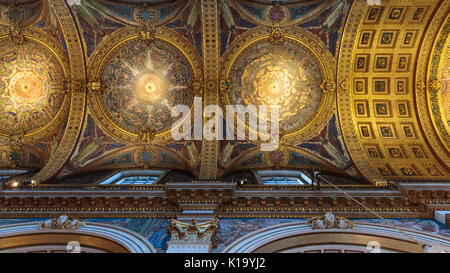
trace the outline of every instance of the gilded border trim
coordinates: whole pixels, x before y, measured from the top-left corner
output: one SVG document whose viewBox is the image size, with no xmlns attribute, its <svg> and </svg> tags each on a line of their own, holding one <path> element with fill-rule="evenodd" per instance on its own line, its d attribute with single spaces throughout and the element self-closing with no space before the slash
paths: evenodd
<svg viewBox="0 0 450 273">
<path fill-rule="evenodd" d="M 443 25 L 440 34 L 435 43 L 433 51 L 429 63 L 427 93 L 429 94 L 428 97 L 429 111 L 433 121 L 433 124 L 441 140 L 450 153 L 450 138 L 448 124 L 443 120 L 442 105 L 440 105 L 441 87 L 442 89 L 441 77 L 443 62 L 442 58 L 446 53 L 450 35 L 450 15 L 448 15 L 446 21 Z"/>
<path fill-rule="evenodd" d="M 357 46 L 356 42 L 357 38 L 358 30 L 362 21 L 365 9 L 367 5 L 365 1 L 354 1 L 348 16 L 347 23 L 342 37 L 338 63 L 337 80 L 337 90 L 338 114 L 344 140 L 346 144 L 349 154 L 356 166 L 363 176 L 372 181 L 380 177 L 371 165 L 367 157 L 360 144 L 355 128 L 355 122 L 353 118 L 351 94 L 352 84 L 349 80 L 352 73 L 351 68 L 353 53 Z"/>
<path fill-rule="evenodd" d="M 432 150 L 436 153 L 438 158 L 443 162 L 444 166 L 450 162 L 450 154 L 447 148 L 442 146 L 442 142 L 434 129 L 428 106 L 428 84 L 427 79 L 428 70 L 427 66 L 433 49 L 434 43 L 424 43 L 420 49 L 417 60 L 417 67 L 415 73 L 415 98 L 418 118 L 423 131 L 428 133 L 426 139 L 428 144 Z M 437 8 L 437 11 L 429 25 L 423 38 L 423 41 L 434 41 L 435 37 L 439 32 L 442 22 L 448 15 L 448 9 L 440 8 L 441 7 L 450 7 L 450 0 L 444 0 L 441 6 Z"/>
<path fill-rule="evenodd" d="M 204 72 L 205 70 L 204 83 L 204 105 L 208 105 L 213 104 L 218 105 L 219 98 L 218 97 L 219 73 L 219 25 L 220 23 L 218 11 L 218 0 L 201 0 L 202 32 L 203 52 Z M 215 140 L 210 141 L 206 140 L 202 140 L 201 162 L 199 178 L 204 179 L 217 178 L 217 170 L 219 151 L 219 141 Z"/>
<path fill-rule="evenodd" d="M 76 145 L 82 126 L 86 105 L 86 97 L 85 82 L 86 78 L 85 71 L 85 60 L 80 37 L 68 6 L 65 1 L 55 0 L 49 0 L 49 4 L 53 9 L 60 23 L 66 43 L 68 51 L 71 71 L 71 96 L 70 109 L 68 119 L 67 126 L 61 141 L 56 151 L 52 155 L 45 167 L 38 172 L 32 179 L 40 181 L 45 181 L 51 178 L 59 172 L 70 157 Z"/>
</svg>

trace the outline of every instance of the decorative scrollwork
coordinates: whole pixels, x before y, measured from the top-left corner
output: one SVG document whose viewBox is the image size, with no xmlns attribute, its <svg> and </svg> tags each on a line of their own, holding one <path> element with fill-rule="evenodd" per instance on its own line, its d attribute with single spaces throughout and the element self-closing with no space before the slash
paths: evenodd
<svg viewBox="0 0 450 273">
<path fill-rule="evenodd" d="M 100 79 L 98 79 L 88 82 L 87 86 L 88 90 L 89 93 L 100 94 L 101 94 L 103 89 L 104 89 L 105 85 L 102 83 Z"/>
<path fill-rule="evenodd" d="M 59 218 L 51 219 L 45 221 L 40 223 L 39 225 L 39 229 L 51 229 L 70 230 L 75 230 L 86 224 L 82 221 L 77 219 L 71 219 L 66 215 L 61 215 Z"/>
<path fill-rule="evenodd" d="M 135 19 L 139 25 L 138 29 L 140 37 L 140 39 L 149 45 L 153 42 L 155 38 L 156 30 L 154 23 L 158 15 L 158 10 L 151 8 L 144 2 L 142 6 L 137 8 L 135 12 Z"/>
<path fill-rule="evenodd" d="M 325 92 L 332 92 L 336 91 L 336 83 L 333 81 L 324 81 L 322 85 L 321 86 L 322 90 Z"/>
<path fill-rule="evenodd" d="M 319 217 L 315 217 L 308 220 L 307 223 L 309 225 L 314 229 L 354 229 L 356 225 L 345 218 L 337 216 L 330 212 L 328 212 L 323 216 Z"/>
<path fill-rule="evenodd" d="M 194 218 L 191 223 L 186 223 L 171 219 L 167 230 L 171 237 L 170 241 L 196 241 L 194 242 L 203 241 L 210 241 L 213 239 L 218 228 L 218 219 L 211 220 L 206 222 L 200 223 Z"/>
<path fill-rule="evenodd" d="M 270 42 L 277 45 L 282 43 L 283 41 L 283 33 L 281 29 L 277 27 L 273 28 L 272 28 L 270 36 Z"/>
<path fill-rule="evenodd" d="M 153 139 L 155 135 L 155 130 L 151 127 L 144 127 L 139 133 L 139 138 L 142 144 L 150 144 Z"/>
</svg>

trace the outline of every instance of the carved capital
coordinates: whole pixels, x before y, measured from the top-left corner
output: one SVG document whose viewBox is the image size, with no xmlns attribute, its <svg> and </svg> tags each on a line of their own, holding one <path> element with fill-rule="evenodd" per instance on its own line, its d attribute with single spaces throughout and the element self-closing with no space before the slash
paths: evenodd
<svg viewBox="0 0 450 273">
<path fill-rule="evenodd" d="M 206 222 L 198 223 L 197 219 L 193 219 L 191 223 L 186 223 L 171 219 L 170 224 L 167 229 L 171 237 L 170 241 L 181 241 L 200 242 L 198 241 L 208 242 L 212 241 L 218 228 L 218 219 L 211 220 Z"/>
</svg>

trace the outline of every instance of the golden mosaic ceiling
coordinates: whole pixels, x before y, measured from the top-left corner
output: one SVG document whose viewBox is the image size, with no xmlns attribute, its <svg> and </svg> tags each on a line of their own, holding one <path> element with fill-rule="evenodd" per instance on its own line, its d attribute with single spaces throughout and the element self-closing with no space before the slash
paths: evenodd
<svg viewBox="0 0 450 273">
<path fill-rule="evenodd" d="M 317 128 L 322 126 L 329 120 L 334 104 L 334 93 L 326 83 L 333 82 L 335 75 L 333 59 L 332 54 L 321 56 L 319 52 L 327 52 L 313 36 L 293 27 L 290 34 L 284 32 L 284 38 L 275 44 L 272 36 L 267 34 L 267 29 L 257 29 L 242 36 L 240 42 L 246 45 L 238 47 L 231 47 L 223 58 L 222 77 L 229 87 L 221 93 L 223 105 L 275 105 L 279 107 L 279 114 L 280 130 L 284 138 L 301 135 L 295 141 L 299 141 L 317 133 Z"/>
<path fill-rule="evenodd" d="M 0 96 L 1 103 L 0 110 L 1 119 L 0 132 L 7 135 L 24 127 L 27 132 L 36 130 L 49 124 L 57 115 L 64 101 L 63 82 L 65 78 L 64 72 L 56 56 L 42 45 L 37 42 L 31 41 L 17 48 L 12 42 L 3 42 L 0 52 L 1 65 Z"/>
<path fill-rule="evenodd" d="M 284 1 L 276 5 L 262 1 L 149 1 L 144 5 L 138 1 L 87 0 L 75 1 L 43 0 L 9 5 L 1 3 L 0 30 L 0 138 L 5 151 L 21 154 L 23 144 L 37 149 L 50 158 L 34 178 L 44 181 L 61 173 L 75 171 L 80 167 L 155 167 L 181 163 L 187 171 L 202 178 L 215 178 L 239 168 L 303 167 L 311 160 L 372 182 L 380 180 L 446 180 L 450 179 L 449 102 L 449 0 L 425 0 L 409 1 L 385 0 L 379 5 L 369 5 L 364 1 L 339 0 L 298 2 Z M 174 142 L 169 134 L 174 121 L 169 108 L 178 104 L 192 105 L 195 96 L 202 96 L 204 104 L 280 105 L 281 148 L 273 153 L 259 153 L 254 141 L 198 141 Z M 17 166 L 18 162 L 5 159 L 0 167 Z M 284 157 L 278 161 L 277 153 Z"/>
<path fill-rule="evenodd" d="M 109 119 L 131 135 L 138 135 L 144 129 L 149 129 L 156 134 L 170 131 L 171 127 L 176 120 L 171 115 L 170 111 L 172 107 L 181 104 L 189 106 L 193 104 L 195 93 L 193 86 L 196 78 L 200 72 L 194 70 L 191 59 L 186 54 L 171 43 L 161 38 L 149 45 L 135 37 L 122 43 L 114 48 L 105 58 L 102 65 L 97 73 L 102 86 L 100 102 L 101 109 L 93 109 L 94 112 L 105 112 L 105 118 Z"/>
</svg>

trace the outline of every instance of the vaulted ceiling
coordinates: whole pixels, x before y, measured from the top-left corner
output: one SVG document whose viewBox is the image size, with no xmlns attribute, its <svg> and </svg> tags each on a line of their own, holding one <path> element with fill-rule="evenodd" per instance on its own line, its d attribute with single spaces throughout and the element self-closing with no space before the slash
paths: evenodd
<svg viewBox="0 0 450 273">
<path fill-rule="evenodd" d="M 449 0 L 381 1 L 381 5 L 368 5 L 366 1 L 338 0 L 314 1 L 262 1 L 213 0 L 191 1 L 25 0 L 12 2 L 0 0 L 0 168 L 30 170 L 29 176 L 42 182 L 86 171 L 137 168 L 177 170 L 205 179 L 219 178 L 234 172 L 255 169 L 317 169 L 359 181 L 412 180 L 450 180 L 449 97 Z M 279 105 L 280 145 L 274 152 L 260 150 L 261 139 L 173 141 L 172 130 L 177 119 L 171 116 L 171 107 L 181 104 L 194 107 L 196 97 L 201 97 L 203 106 L 210 105 Z"/>
</svg>

